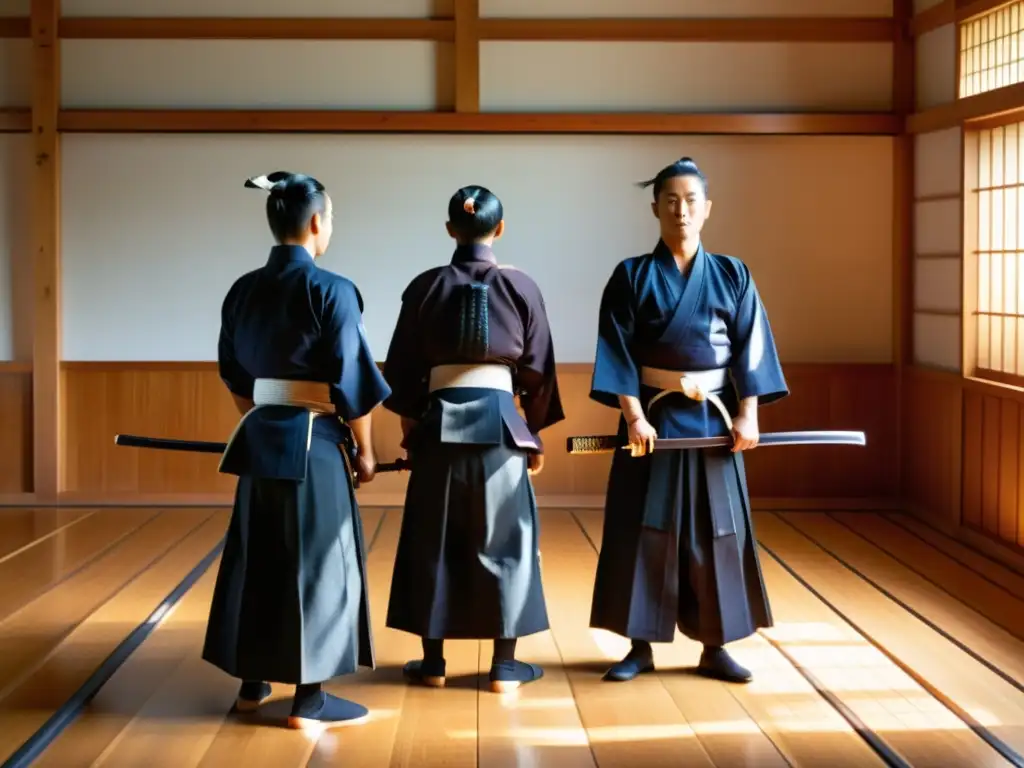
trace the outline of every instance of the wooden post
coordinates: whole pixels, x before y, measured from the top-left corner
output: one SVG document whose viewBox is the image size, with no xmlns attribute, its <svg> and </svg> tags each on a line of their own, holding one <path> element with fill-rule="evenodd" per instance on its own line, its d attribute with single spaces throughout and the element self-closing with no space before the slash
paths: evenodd
<svg viewBox="0 0 1024 768">
<path fill-rule="evenodd" d="M 454 42 L 448 41 L 437 41 L 436 45 L 435 64 L 435 92 L 436 96 L 435 111 L 452 112 L 455 107 L 455 65 Z M 432 0 L 432 17 L 436 19 L 450 19 L 454 21 L 454 0 Z"/>
<path fill-rule="evenodd" d="M 903 419 L 904 388 L 907 380 L 906 369 L 913 362 L 913 263 L 914 137 L 904 124 L 903 132 L 894 140 L 893 167 L 893 356 L 896 369 L 896 493 L 901 499 L 904 494 L 903 451 L 906 444 Z M 910 29 L 914 12 L 912 0 L 894 0 L 893 79 L 893 110 L 905 120 L 915 110 L 915 39 Z"/>
<path fill-rule="evenodd" d="M 455 111 L 462 113 L 479 113 L 480 103 L 479 72 L 479 0 L 454 0 L 455 38 Z"/>
<path fill-rule="evenodd" d="M 33 489 L 38 503 L 55 504 L 61 489 L 62 471 L 62 414 L 60 390 L 61 326 L 60 228 L 60 142 L 57 130 L 60 95 L 60 54 L 58 32 L 61 0 L 31 0 L 31 20 L 33 71 L 32 94 L 32 120 L 34 163 L 32 174 L 32 237 L 34 276 L 33 377 Z"/>
</svg>

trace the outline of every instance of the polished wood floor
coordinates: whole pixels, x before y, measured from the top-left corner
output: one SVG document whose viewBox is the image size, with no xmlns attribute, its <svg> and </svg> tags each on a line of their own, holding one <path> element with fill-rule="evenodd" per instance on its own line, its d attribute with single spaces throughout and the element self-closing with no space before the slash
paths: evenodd
<svg viewBox="0 0 1024 768">
<path fill-rule="evenodd" d="M 700 647 L 682 638 L 655 649 L 659 671 L 623 685 L 601 682 L 605 667 L 624 653 L 628 641 L 587 626 L 601 520 L 599 511 L 542 511 L 543 570 L 552 630 L 520 641 L 519 656 L 545 666 L 545 679 L 512 695 L 493 695 L 484 686 L 491 644 L 466 641 L 448 643 L 449 689 L 408 688 L 401 680 L 400 665 L 419 654 L 418 639 L 383 627 L 391 569 L 401 520 L 400 510 L 364 509 L 364 523 L 372 546 L 368 561 L 379 668 L 330 683 L 330 690 L 368 705 L 373 719 L 363 727 L 313 735 L 282 728 L 291 690 L 281 685 L 261 714 L 245 718 L 228 715 L 238 684 L 199 659 L 217 560 L 170 610 L 162 602 L 217 547 L 228 521 L 226 509 L 180 509 L 0 510 L 0 765 L 43 729 L 60 730 L 33 764 L 43 766 L 186 767 L 205 766 L 532 766 L 977 766 L 1024 765 L 1024 573 L 994 562 L 906 516 L 868 513 L 758 513 L 756 524 L 776 626 L 730 648 L 756 676 L 746 687 L 719 683 L 691 675 Z M 64 730 L 51 728 L 66 704 L 131 634 L 149 621 L 151 632 Z"/>
</svg>

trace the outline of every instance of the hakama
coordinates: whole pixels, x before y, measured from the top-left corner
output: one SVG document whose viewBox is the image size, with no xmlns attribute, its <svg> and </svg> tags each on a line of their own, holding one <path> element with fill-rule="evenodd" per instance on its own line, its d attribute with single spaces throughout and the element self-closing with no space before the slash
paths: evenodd
<svg viewBox="0 0 1024 768">
<path fill-rule="evenodd" d="M 540 291 L 525 273 L 498 266 L 489 247 L 459 246 L 450 264 L 421 274 L 408 286 L 383 372 L 393 392 L 383 406 L 416 423 L 406 438 L 411 470 L 389 601 L 387 626 L 429 638 L 511 639 L 546 630 L 549 626 L 538 560 L 539 546 L 537 506 L 527 466 L 527 453 L 544 449 L 537 433 L 564 418 L 558 393 L 552 340 Z M 517 411 L 514 395 L 518 395 L 526 418 Z"/>
<path fill-rule="evenodd" d="M 231 392 L 257 404 L 241 421 L 222 460 L 221 471 L 239 476 L 233 510 L 213 597 L 203 653 L 204 660 L 243 680 L 299 684 L 318 683 L 374 665 L 365 564 L 366 546 L 346 447 L 353 443 L 346 421 L 365 416 L 390 393 L 372 357 L 361 323 L 362 300 L 352 282 L 317 267 L 302 247 L 276 246 L 264 268 L 240 277 L 225 298 L 219 347 L 220 374 Z M 269 390 L 323 391 L 322 397 L 268 398 L 260 396 L 261 385 L 270 382 Z"/>
<path fill-rule="evenodd" d="M 759 563 L 742 453 L 720 449 L 660 450 L 636 459 L 626 451 L 615 452 L 607 489 L 603 534 L 592 604 L 591 624 L 637 640 L 672 642 L 676 626 L 686 636 L 709 647 L 724 646 L 773 623 Z M 722 379 L 717 394 L 724 409 L 735 416 L 739 400 L 756 395 L 763 406 L 788 394 L 767 316 L 747 267 L 737 259 L 698 250 L 688 275 L 681 274 L 669 249 L 660 241 L 653 253 L 619 263 L 602 297 L 596 361 L 590 397 L 610 407 L 619 408 L 618 395 L 636 396 L 660 438 L 730 435 L 729 425 L 711 400 L 697 401 L 654 384 L 667 373 L 702 372 L 705 379 Z M 625 440 L 629 430 L 620 416 L 618 433 Z"/>
</svg>

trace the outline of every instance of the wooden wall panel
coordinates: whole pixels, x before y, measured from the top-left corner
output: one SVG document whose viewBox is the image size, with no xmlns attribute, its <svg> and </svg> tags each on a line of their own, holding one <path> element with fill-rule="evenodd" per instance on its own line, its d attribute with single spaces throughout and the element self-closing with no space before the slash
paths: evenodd
<svg viewBox="0 0 1024 768">
<path fill-rule="evenodd" d="M 907 503 L 926 520 L 946 529 L 959 527 L 961 514 L 960 485 L 962 452 L 965 463 L 969 458 L 969 452 L 961 448 L 961 378 L 958 374 L 935 371 L 911 366 L 905 373 L 902 397 L 902 453 L 903 495 Z"/>
<path fill-rule="evenodd" d="M 66 363 L 63 371 L 66 411 L 66 489 L 69 497 L 105 500 L 161 494 L 169 499 L 232 493 L 233 479 L 216 473 L 217 457 L 123 448 L 112 444 L 115 433 L 223 441 L 229 435 L 238 417 L 211 363 Z M 768 448 L 748 456 L 751 492 L 754 497 L 811 499 L 825 497 L 887 499 L 895 496 L 895 376 L 893 365 L 793 364 L 785 366 L 792 393 L 789 399 L 762 411 L 762 430 L 859 429 L 866 431 L 869 445 L 865 449 L 814 447 Z M 568 419 L 544 435 L 548 449 L 545 470 L 536 480 L 537 495 L 548 498 L 573 496 L 587 503 L 604 494 L 609 456 L 571 457 L 564 452 L 565 437 L 575 434 L 607 433 L 615 429 L 616 412 L 589 401 L 590 366 L 568 364 L 559 375 Z M 398 419 L 381 409 L 375 415 L 376 449 L 381 462 L 400 456 Z M 380 476 L 362 497 L 392 503 L 404 492 L 406 475 Z"/>
<path fill-rule="evenodd" d="M 963 399 L 964 451 L 963 474 L 963 525 L 1006 544 L 1024 547 L 1024 454 L 1020 442 L 1024 429 L 1024 393 L 1014 389 L 967 381 Z"/>
<path fill-rule="evenodd" d="M 25 364 L 0 362 L 0 495 L 10 495 L 30 492 L 32 487 L 32 379 L 30 366 Z"/>
</svg>

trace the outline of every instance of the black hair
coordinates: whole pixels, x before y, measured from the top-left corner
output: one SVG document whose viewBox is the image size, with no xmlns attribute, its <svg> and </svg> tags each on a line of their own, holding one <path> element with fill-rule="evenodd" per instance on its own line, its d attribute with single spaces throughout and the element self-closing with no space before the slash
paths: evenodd
<svg viewBox="0 0 1024 768">
<path fill-rule="evenodd" d="M 708 192 L 708 181 L 691 157 L 683 157 L 670 165 L 665 167 L 652 179 L 637 184 L 641 188 L 646 188 L 653 185 L 653 198 L 657 200 L 663 186 L 668 179 L 680 176 L 695 176 L 701 180 L 705 197 Z"/>
<path fill-rule="evenodd" d="M 326 210 L 326 189 L 317 179 L 307 175 L 278 171 L 264 176 L 254 177 L 246 180 L 245 187 L 263 189 L 269 193 L 266 205 L 266 212 L 269 226 L 276 240 L 280 242 L 301 236 L 312 217 L 318 213 L 322 215 Z"/>
<path fill-rule="evenodd" d="M 455 238 L 460 244 L 469 243 L 485 238 L 494 232 L 503 218 L 503 207 L 499 199 L 486 188 L 479 186 L 466 186 L 455 193 L 448 204 L 448 219 Z"/>
</svg>

